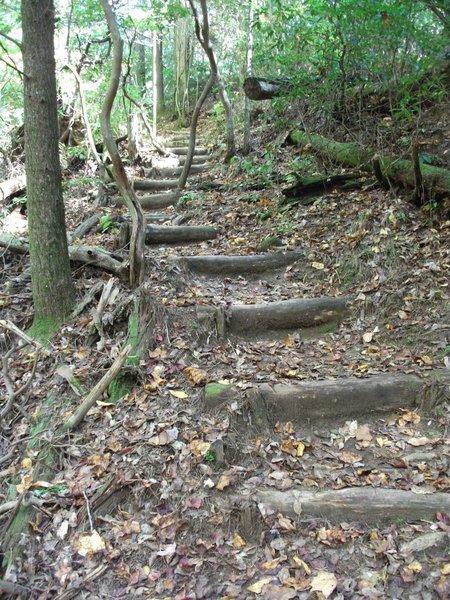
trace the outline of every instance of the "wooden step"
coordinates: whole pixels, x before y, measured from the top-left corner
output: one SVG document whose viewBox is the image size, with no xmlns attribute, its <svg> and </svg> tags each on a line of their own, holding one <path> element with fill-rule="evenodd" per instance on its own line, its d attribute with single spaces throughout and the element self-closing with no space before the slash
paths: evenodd
<svg viewBox="0 0 450 600">
<path fill-rule="evenodd" d="M 147 191 L 156 190 L 154 191 L 175 189 L 178 187 L 178 179 L 133 179 L 132 184 L 135 190 L 142 191 Z"/>
<path fill-rule="evenodd" d="M 209 158 L 205 155 L 201 155 L 197 156 L 193 156 L 192 163 L 192 165 L 208 165 L 207 158 Z M 186 160 L 186 156 L 180 155 L 179 156 L 178 162 L 180 166 L 184 166 Z"/>
<path fill-rule="evenodd" d="M 257 275 L 267 271 L 281 268 L 293 263 L 302 258 L 304 254 L 300 252 L 287 252 L 285 253 L 278 253 L 243 256 L 204 255 L 177 257 L 172 258 L 171 261 L 175 263 L 180 267 L 196 273 L 219 276 L 242 275 Z"/>
<path fill-rule="evenodd" d="M 289 331 L 299 330 L 316 329 L 322 326 L 327 326 L 327 330 L 335 329 L 340 321 L 345 317 L 348 311 L 347 306 L 349 298 L 322 297 L 320 298 L 306 298 L 286 300 L 277 302 L 245 305 L 235 304 L 227 307 L 225 312 L 224 307 L 202 305 L 198 307 L 198 318 L 204 321 L 210 320 L 220 336 L 231 334 L 238 336 L 251 336 L 260 335 L 272 337 L 275 333 L 279 336 L 286 336 Z"/>
<path fill-rule="evenodd" d="M 182 165 L 178 167 L 167 167 L 161 168 L 153 167 L 148 169 L 144 168 L 143 170 L 146 177 L 154 178 L 158 177 L 165 178 L 176 177 L 182 174 L 183 169 Z M 209 167 L 208 163 L 204 163 L 199 165 L 191 165 L 189 172 L 189 175 L 197 174 L 205 171 Z"/>
<path fill-rule="evenodd" d="M 137 196 L 142 208 L 148 210 L 166 208 L 175 204 L 180 197 L 181 194 L 178 192 L 167 192 L 169 193 L 153 194 L 151 195 Z M 118 197 L 114 200 L 115 206 L 122 206 L 124 203 L 122 198 Z"/>
<path fill-rule="evenodd" d="M 255 500 L 271 511 L 282 514 L 295 519 L 322 518 L 332 523 L 349 522 L 357 521 L 370 524 L 401 519 L 408 521 L 419 520 L 434 520 L 436 512 L 448 513 L 450 509 L 450 493 L 437 492 L 429 494 L 418 494 L 412 491 L 397 489 L 375 488 L 367 486 L 323 491 L 311 491 L 298 488 L 285 491 L 279 491 L 272 488 L 257 490 Z"/>
<path fill-rule="evenodd" d="M 173 154 L 182 156 L 186 156 L 188 152 L 188 147 L 174 147 L 170 148 L 167 148 L 168 151 Z M 204 147 L 196 147 L 194 151 L 194 156 L 204 156 L 208 154 L 208 149 Z"/>
<path fill-rule="evenodd" d="M 189 226 L 185 225 L 175 226 L 170 226 L 146 225 L 145 230 L 145 243 L 149 245 L 158 244 L 180 244 L 189 243 L 214 239 L 217 235 L 217 228 L 210 226 Z M 131 231 L 130 223 L 122 223 L 120 230 L 120 241 L 119 246 L 124 247 L 129 243 Z"/>
<path fill-rule="evenodd" d="M 348 377 L 329 380 L 299 382 L 294 384 L 256 385 L 247 388 L 245 392 L 234 386 L 216 383 L 208 384 L 205 389 L 205 403 L 208 408 L 214 408 L 243 398 L 254 418 L 263 426 L 272 427 L 278 421 L 291 421 L 298 424 L 339 419 L 341 421 L 374 414 L 391 413 L 398 409 L 408 409 L 420 407 L 426 410 L 432 408 L 449 397 L 450 371 L 441 371 L 427 372 L 427 377 L 423 379 L 415 375 L 385 373 L 365 378 Z"/>
</svg>

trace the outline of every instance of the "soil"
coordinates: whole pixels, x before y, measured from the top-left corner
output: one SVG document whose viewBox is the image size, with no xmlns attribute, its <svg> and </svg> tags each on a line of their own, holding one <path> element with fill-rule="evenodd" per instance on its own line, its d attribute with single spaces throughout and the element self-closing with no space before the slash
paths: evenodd
<svg viewBox="0 0 450 600">
<path fill-rule="evenodd" d="M 254 384 L 337 379 L 387 373 L 414 373 L 424 378 L 450 367 L 449 239 L 450 223 L 428 206 L 420 211 L 395 190 L 330 191 L 309 206 L 280 211 L 281 187 L 276 180 L 307 160 L 309 168 L 320 170 L 319 164 L 273 137 L 270 148 L 266 146 L 252 158 L 236 159 L 229 168 L 216 160 L 217 150 L 210 144 L 212 169 L 191 179 L 181 207 L 162 210 L 170 224 L 175 214 L 190 214 L 189 225 L 215 225 L 220 232 L 215 240 L 185 246 L 147 247 L 147 285 L 158 315 L 151 349 L 133 373 L 139 383 L 114 405 L 107 395 L 91 410 L 79 430 L 62 440 L 52 440 L 60 455 L 60 469 L 53 481 L 32 484 L 41 506 L 23 541 L 24 558 L 7 575 L 41 599 L 58 598 L 250 599 L 331 598 L 447 598 L 449 591 L 449 516 L 442 512 L 422 521 L 333 522 L 300 514 L 296 520 L 271 511 L 254 500 L 259 489 L 318 491 L 367 486 L 411 491 L 423 495 L 449 491 L 449 436 L 450 408 L 446 388 L 436 408 L 428 413 L 406 406 L 398 413 L 339 422 L 281 422 L 269 430 L 257 428 L 244 404 L 232 401 L 219 410 L 206 411 L 202 389 L 209 382 L 231 383 L 244 390 Z M 127 313 L 114 310 L 131 296 L 128 287 L 116 280 L 116 293 L 103 318 L 107 341 L 101 349 L 87 340 L 94 306 L 88 308 L 53 341 L 51 357 L 41 357 L 32 385 L 3 425 L 0 446 L 7 460 L 1 462 L 1 499 L 6 502 L 10 482 L 20 479 L 27 492 L 36 456 L 23 454 L 31 425 L 28 415 L 35 415 L 51 387 L 66 401 L 60 423 L 80 402 L 68 380 L 55 372 L 60 363 L 70 366 L 85 390 L 93 388 L 126 337 Z M 220 337 L 215 329 L 197 319 L 197 306 L 225 306 L 324 296 L 349 297 L 349 316 L 333 330 L 281 331 L 274 335 Z M 202 277 L 173 266 L 170 257 L 199 254 L 253 255 L 267 238 L 278 239 L 268 252 L 299 250 L 303 257 L 289 267 L 255 277 Z M 2 313 L 25 331 L 32 319 L 30 283 L 14 290 L 14 278 L 23 271 L 28 259 L 2 251 Z M 71 231 L 92 212 L 92 185 L 79 178 L 79 186 L 72 182 L 66 194 L 67 223 Z M 28 380 L 34 353 L 15 352 L 7 368 L 16 390 Z M 82 242 L 126 254 L 117 247 L 114 218 L 104 231 L 92 231 Z M 80 298 L 105 275 L 88 266 L 79 266 L 73 273 Z M 256 129 L 255 143 L 267 137 L 267 127 Z M 446 142 L 438 143 L 440 159 L 448 152 Z M 14 339 L 5 333 L 1 341 L 5 350 Z M 212 137 L 206 122 L 201 133 L 205 141 Z M 248 191 L 255 183 L 263 181 L 264 190 Z"/>
</svg>

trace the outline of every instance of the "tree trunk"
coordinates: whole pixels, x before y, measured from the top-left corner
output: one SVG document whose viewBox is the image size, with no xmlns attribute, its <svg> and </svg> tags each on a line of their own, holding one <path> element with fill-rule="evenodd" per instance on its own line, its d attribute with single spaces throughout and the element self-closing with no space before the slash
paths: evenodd
<svg viewBox="0 0 450 600">
<path fill-rule="evenodd" d="M 138 53 L 137 60 L 136 71 L 137 83 L 141 97 L 144 98 L 146 94 L 146 66 L 145 45 L 136 43 L 137 55 Z"/>
<path fill-rule="evenodd" d="M 24 80 L 24 122 L 30 253 L 33 298 L 35 310 L 34 324 L 38 332 L 48 322 L 59 323 L 71 312 L 74 296 L 68 252 L 58 144 L 58 127 L 54 49 L 54 8 L 52 0 L 48 0 L 44 7 L 39 0 L 22 0 L 22 13 Z"/>
<path fill-rule="evenodd" d="M 135 287 L 141 284 L 143 280 L 145 267 L 144 258 L 145 243 L 144 234 L 144 219 L 142 209 L 134 191 L 131 186 L 125 171 L 114 137 L 110 123 L 111 110 L 118 90 L 121 73 L 123 50 L 123 42 L 120 36 L 114 12 L 108 0 L 101 0 L 101 2 L 112 38 L 114 47 L 113 62 L 110 86 L 105 98 L 101 114 L 101 127 L 104 140 L 113 164 L 116 182 L 130 213 L 132 224 L 132 229 L 129 254 L 130 268 L 130 286 Z"/>
<path fill-rule="evenodd" d="M 162 40 L 158 31 L 154 31 L 153 36 L 153 133 L 156 134 L 158 116 L 164 109 L 164 90 L 163 71 L 162 48 Z"/>
<path fill-rule="evenodd" d="M 288 80 L 279 79 L 269 80 L 271 79 L 262 78 L 248 77 L 244 83 L 244 90 L 246 97 L 252 100 L 262 100 L 271 99 L 289 90 L 290 84 Z"/>
<path fill-rule="evenodd" d="M 253 52 L 253 29 L 254 7 L 254 0 L 249 0 L 248 28 L 247 35 L 247 48 L 245 70 L 246 78 L 251 77 L 252 72 Z M 251 111 L 250 98 L 245 94 L 244 117 L 244 130 L 243 155 L 248 155 L 251 149 L 251 142 L 250 138 L 251 130 Z"/>
<path fill-rule="evenodd" d="M 189 86 L 190 70 L 192 61 L 193 53 L 191 34 L 191 19 L 188 17 L 182 17 L 176 21 L 174 32 L 174 60 L 175 80 L 174 101 L 176 114 L 181 122 L 184 123 L 189 112 Z"/>
<path fill-rule="evenodd" d="M 300 130 L 293 130 L 289 137 L 292 142 L 299 145 L 309 144 L 315 152 L 337 163 L 350 167 L 358 167 L 369 171 L 373 170 L 374 159 L 377 165 L 376 173 L 378 178 L 395 183 L 403 187 L 414 190 L 416 186 L 416 176 L 413 162 L 390 156 L 377 156 L 372 149 L 363 147 L 355 143 L 345 143 L 337 142 L 316 134 L 308 134 Z M 420 165 L 423 189 L 428 197 L 444 197 L 450 193 L 450 170 L 428 165 Z"/>
<path fill-rule="evenodd" d="M 195 6 L 193 0 L 189 0 L 189 2 L 194 19 L 196 36 L 206 55 L 209 61 L 211 73 L 213 76 L 218 87 L 220 97 L 225 110 L 227 129 L 227 151 L 225 161 L 228 162 L 236 153 L 236 148 L 232 107 L 230 102 L 222 79 L 219 73 L 216 59 L 210 42 L 209 31 L 209 24 L 207 4 L 206 0 L 200 0 L 202 12 L 202 26 L 200 26 L 200 20 Z"/>
</svg>

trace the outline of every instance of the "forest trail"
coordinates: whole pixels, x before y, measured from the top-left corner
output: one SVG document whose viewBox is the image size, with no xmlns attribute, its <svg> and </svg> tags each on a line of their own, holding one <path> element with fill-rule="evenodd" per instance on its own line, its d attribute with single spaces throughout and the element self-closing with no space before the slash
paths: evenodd
<svg viewBox="0 0 450 600">
<path fill-rule="evenodd" d="M 114 405 L 113 391 L 94 407 L 65 448 L 65 463 L 58 478 L 66 492 L 48 494 L 43 534 L 31 537 L 26 561 L 33 573 L 26 582 L 21 572 L 19 582 L 40 589 L 51 571 L 57 598 L 146 597 L 158 599 L 278 599 L 365 596 L 401 597 L 406 588 L 411 597 L 445 597 L 448 585 L 444 549 L 448 543 L 448 440 L 446 408 L 450 378 L 444 359 L 448 342 L 447 263 L 447 227 L 433 228 L 407 202 L 381 191 L 331 191 L 292 215 L 280 209 L 280 187 L 260 177 L 267 165 L 256 165 L 256 176 L 242 168 L 242 158 L 226 168 L 218 163 L 206 134 L 200 141 L 186 191 L 180 194 L 174 186 L 184 161 L 187 133 L 169 137 L 167 146 L 178 149 L 167 157 L 153 157 L 151 165 L 128 170 L 144 210 L 146 225 L 147 287 L 153 300 L 153 338 L 149 351 L 133 376 L 140 382 Z M 53 343 L 86 389 L 99 379 L 96 371 L 105 369 L 108 353 L 84 341 L 89 315 L 82 315 Z M 104 316 L 104 340 L 109 352 L 123 343 L 123 310 L 130 302 L 130 290 L 115 277 L 116 293 Z M 114 226 L 86 234 L 87 247 L 102 246 L 124 256 L 130 227 L 122 214 Z M 51 384 L 65 397 L 70 392 L 63 374 L 55 384 L 54 364 L 35 390 L 45 397 Z M 94 533 L 106 547 L 102 554 L 79 558 L 81 540 L 95 544 Z M 81 285 L 103 286 L 86 266 Z M 278 148 L 283 164 L 295 158 L 295 148 Z M 82 215 L 72 200 L 68 217 L 77 225 Z M 114 207 L 122 206 L 115 194 L 109 200 Z M 98 225 L 98 214 L 86 221 Z"/>
<path fill-rule="evenodd" d="M 159 193 L 161 187 L 170 188 L 181 163 L 159 164 L 143 174 L 152 177 L 154 194 L 141 194 L 147 220 L 170 232 L 162 244 L 148 233 L 152 288 L 163 309 L 142 393 L 125 407 L 128 420 L 140 428 L 140 413 L 150 397 L 152 419 L 149 454 L 139 442 L 132 455 L 138 455 L 145 489 L 154 490 L 131 503 L 129 518 L 152 524 L 134 540 L 128 540 L 127 563 L 138 564 L 143 550 L 138 539 L 147 539 L 146 548 L 157 597 L 251 598 L 264 589 L 263 598 L 306 598 L 314 588 L 324 594 L 376 590 L 375 566 L 386 553 L 390 556 L 392 574 L 385 588 L 389 597 L 397 597 L 406 581 L 412 590 L 446 586 L 443 580 L 409 581 L 418 563 L 430 573 L 448 534 L 429 525 L 434 517 L 449 511 L 447 434 L 438 409 L 448 396 L 449 371 L 438 367 L 425 352 L 409 366 L 410 352 L 393 341 L 382 354 L 376 340 L 406 326 L 414 338 L 418 326 L 409 303 L 405 324 L 405 311 L 391 299 L 368 301 L 378 278 L 359 279 L 355 286 L 337 277 L 326 260 L 330 252 L 327 241 L 316 233 L 330 227 L 329 216 L 318 229 L 321 208 L 307 207 L 301 223 L 308 248 L 292 248 L 288 230 L 277 237 L 263 235 L 242 198 L 246 183 L 229 184 L 235 195 L 229 200 L 222 180 L 212 179 L 201 147 L 185 196 L 170 191 Z M 368 196 L 353 210 L 373 220 L 387 208 L 376 195 L 376 209 Z M 348 231 L 350 241 L 368 234 L 365 221 Z M 201 241 L 185 233 L 199 228 L 213 233 Z M 182 556 L 183 568 L 171 569 L 171 559 Z M 333 244 L 341 228 L 349 229 L 345 220 L 328 239 Z M 431 330 L 431 345 L 442 335 L 437 326 Z M 170 141 L 178 147 L 188 140 L 179 136 Z M 176 227 L 184 236 L 185 244 L 177 243 Z M 112 444 L 124 445 L 116 433 Z M 264 193 L 258 202 L 267 209 Z M 105 577 L 113 587 L 113 572 Z"/>
</svg>

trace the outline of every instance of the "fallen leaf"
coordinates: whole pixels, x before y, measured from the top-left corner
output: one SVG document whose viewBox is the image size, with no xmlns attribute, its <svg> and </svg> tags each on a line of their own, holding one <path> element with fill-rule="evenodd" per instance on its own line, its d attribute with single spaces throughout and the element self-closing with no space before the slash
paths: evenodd
<svg viewBox="0 0 450 600">
<path fill-rule="evenodd" d="M 173 396 L 179 399 L 187 399 L 188 397 L 187 393 L 183 391 L 179 390 L 169 390 L 169 393 Z"/>
<path fill-rule="evenodd" d="M 318 270 L 324 270 L 324 264 L 319 262 L 312 262 L 311 266 L 315 269 Z"/>
<path fill-rule="evenodd" d="M 251 592 L 256 594 L 260 594 L 264 586 L 271 582 L 273 578 L 274 577 L 264 577 L 255 583 L 247 587 L 247 590 Z"/>
<path fill-rule="evenodd" d="M 420 573 L 422 570 L 422 566 L 420 562 L 416 560 L 414 560 L 409 565 L 408 564 L 406 568 L 414 573 Z"/>
<path fill-rule="evenodd" d="M 82 534 L 76 539 L 73 546 L 77 553 L 84 557 L 96 554 L 100 552 L 106 548 L 106 545 L 103 539 L 96 530 L 93 530 L 92 533 L 88 533 Z"/>
<path fill-rule="evenodd" d="M 308 564 L 297 556 L 294 556 L 292 557 L 293 561 L 298 565 L 296 566 L 302 567 L 307 575 L 310 575 L 311 573 L 311 569 Z"/>
<path fill-rule="evenodd" d="M 235 532 L 232 539 L 232 543 L 234 548 L 241 548 L 246 546 L 246 543 L 244 539 L 236 532 Z"/>
<path fill-rule="evenodd" d="M 196 367 L 185 367 L 184 371 L 188 379 L 194 384 L 199 385 L 205 383 L 207 379 L 207 373 L 203 370 Z"/>
<path fill-rule="evenodd" d="M 231 481 L 229 477 L 226 475 L 221 475 L 216 485 L 216 488 L 220 491 L 221 491 L 230 485 Z"/>
<path fill-rule="evenodd" d="M 373 332 L 368 332 L 363 335 L 363 340 L 365 343 L 369 343 L 372 341 L 373 337 Z"/>
<path fill-rule="evenodd" d="M 340 455 L 340 460 L 345 463 L 348 464 L 353 464 L 361 461 L 362 458 L 361 455 L 348 451 L 343 451 Z"/>
<path fill-rule="evenodd" d="M 430 443 L 430 439 L 426 437 L 413 437 L 406 439 L 406 441 L 409 445 L 411 445 L 415 447 L 419 447 Z"/>
<path fill-rule="evenodd" d="M 311 579 L 311 591 L 321 592 L 326 599 L 332 594 L 335 589 L 337 585 L 337 580 L 334 574 L 329 572 L 323 571 L 319 571 L 318 575 Z"/>
</svg>

